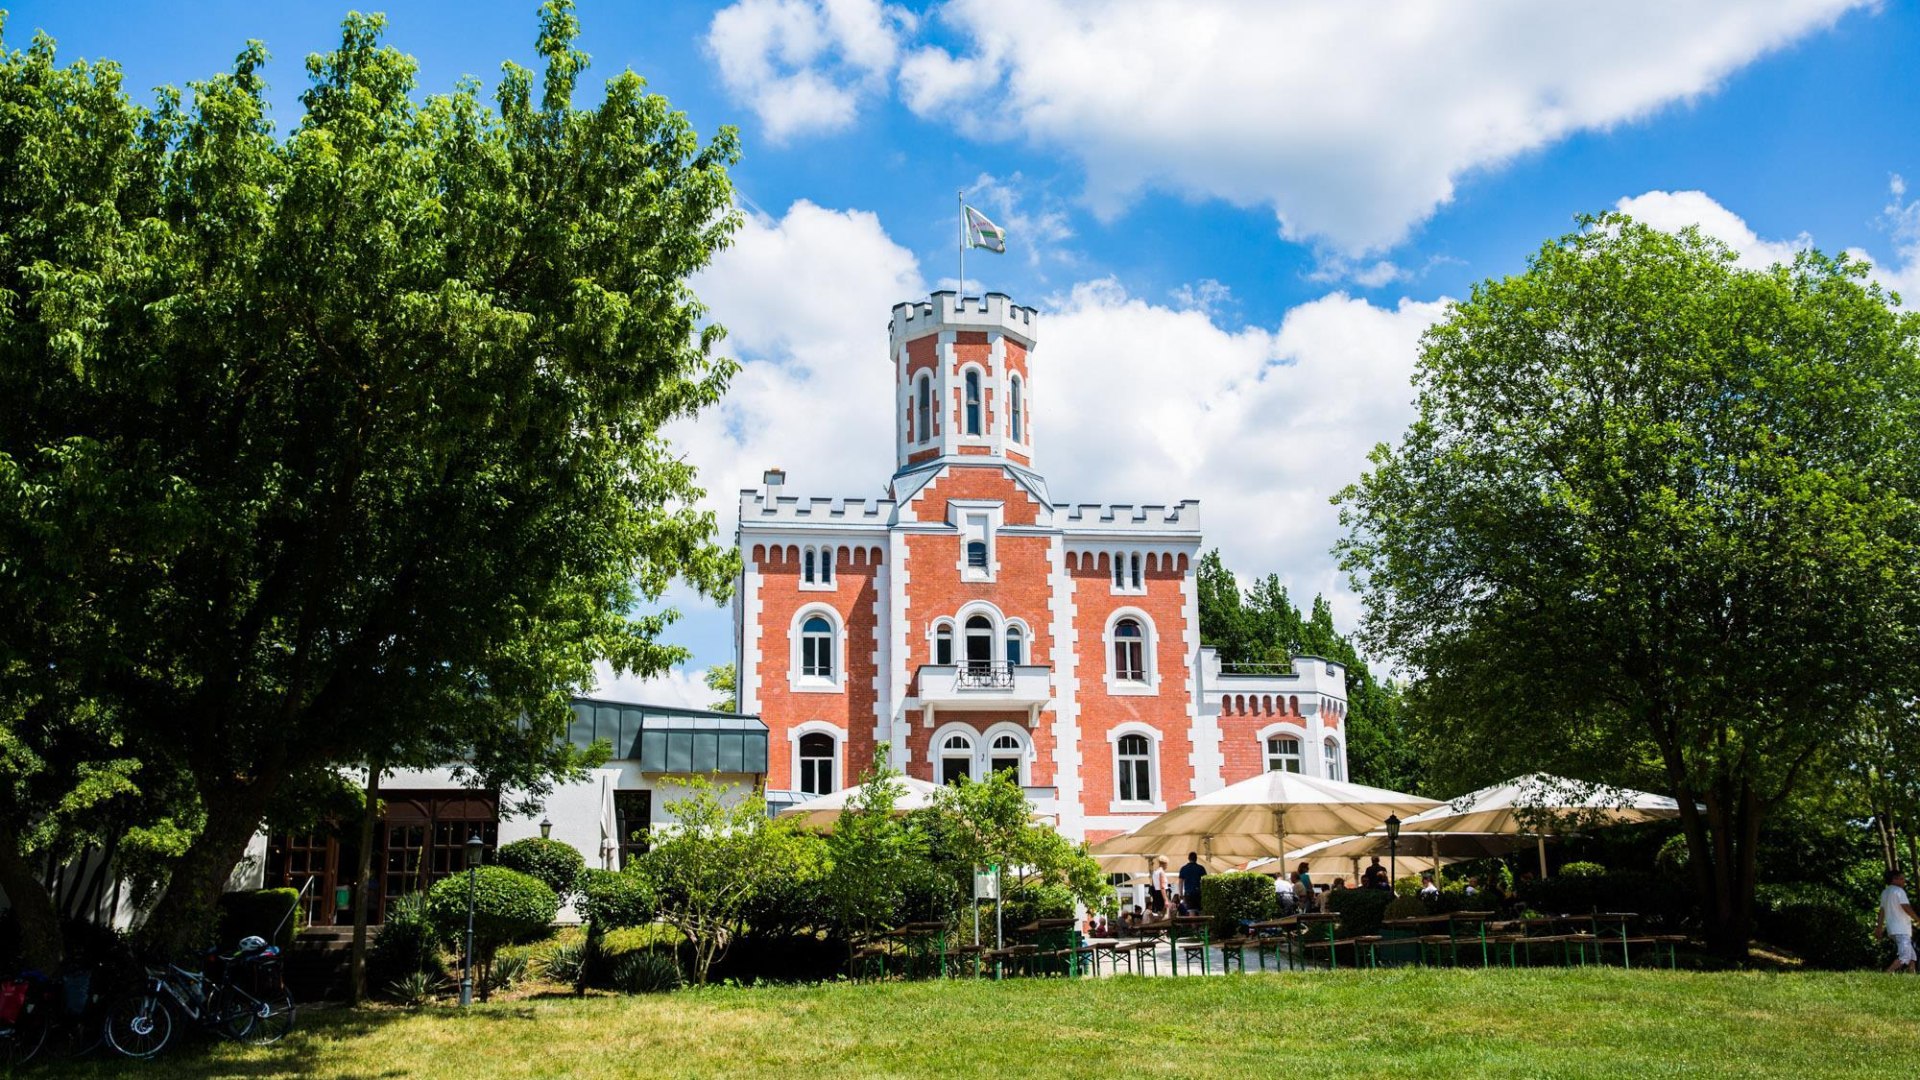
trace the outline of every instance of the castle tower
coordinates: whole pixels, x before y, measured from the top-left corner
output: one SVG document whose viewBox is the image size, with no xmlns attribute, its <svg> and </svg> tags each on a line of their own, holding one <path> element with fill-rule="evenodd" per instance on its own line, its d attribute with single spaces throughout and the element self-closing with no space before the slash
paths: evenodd
<svg viewBox="0 0 1920 1080">
<path fill-rule="evenodd" d="M 988 458 L 992 464 L 1032 465 L 1032 446 L 1029 356 L 1034 346 L 1036 312 L 997 292 L 978 299 L 940 290 L 924 301 L 898 304 L 893 309 L 890 330 L 891 353 L 896 367 L 896 476 L 940 463 L 971 464 L 969 458 Z"/>
</svg>

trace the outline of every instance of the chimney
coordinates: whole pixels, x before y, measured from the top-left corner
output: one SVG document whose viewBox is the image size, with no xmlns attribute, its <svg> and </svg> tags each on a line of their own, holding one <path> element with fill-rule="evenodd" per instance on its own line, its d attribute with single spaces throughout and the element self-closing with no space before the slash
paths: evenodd
<svg viewBox="0 0 1920 1080">
<path fill-rule="evenodd" d="M 763 474 L 763 482 L 766 492 L 766 499 L 768 503 L 773 503 L 779 498 L 782 492 L 786 478 L 784 470 L 777 468 L 767 469 Z"/>
</svg>

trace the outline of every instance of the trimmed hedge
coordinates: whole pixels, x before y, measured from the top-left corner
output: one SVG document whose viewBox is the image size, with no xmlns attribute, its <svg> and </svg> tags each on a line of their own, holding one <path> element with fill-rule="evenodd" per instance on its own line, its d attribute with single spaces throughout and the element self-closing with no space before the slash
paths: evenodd
<svg viewBox="0 0 1920 1080">
<path fill-rule="evenodd" d="M 511 842 L 498 848 L 495 857 L 496 864 L 535 878 L 548 886 L 563 903 L 574 893 L 585 867 L 585 859 L 578 850 L 563 842 L 546 838 L 532 837 Z"/>
<path fill-rule="evenodd" d="M 1762 940 L 1794 952 L 1808 967 L 1837 970 L 1876 967 L 1887 960 L 1872 935 L 1872 916 L 1849 903 L 1836 890 L 1815 886 L 1762 886 L 1756 891 L 1755 934 Z"/>
<path fill-rule="evenodd" d="M 1215 940 L 1239 934 L 1241 921 L 1256 921 L 1278 917 L 1278 901 L 1273 879 L 1267 875 L 1254 872 L 1226 872 L 1207 875 L 1201 879 L 1201 910 L 1211 918 L 1210 931 Z"/>
<path fill-rule="evenodd" d="M 258 935 L 284 950 L 289 949 L 303 921 L 296 912 L 300 893 L 294 888 L 273 888 L 261 890 L 223 893 L 219 898 L 217 935 L 221 948 L 232 948 L 241 938 Z"/>
<path fill-rule="evenodd" d="M 1324 893 L 1323 901 L 1326 909 L 1342 915 L 1337 932 L 1342 937 L 1379 933 L 1386 907 L 1396 899 L 1392 891 L 1379 889 L 1349 889 Z"/>
<path fill-rule="evenodd" d="M 576 908 L 581 917 L 597 933 L 609 930 L 643 925 L 651 921 L 656 913 L 655 900 L 647 884 L 636 872 L 587 869 L 577 879 L 579 897 Z"/>
<path fill-rule="evenodd" d="M 487 957 L 501 945 L 528 942 L 546 936 L 558 912 L 559 901 L 554 891 L 536 878 L 501 866 L 480 866 L 475 873 L 473 886 L 475 950 Z M 442 941 L 455 945 L 462 939 L 467 926 L 469 898 L 468 874 L 453 874 L 435 883 L 428 894 L 427 910 L 433 927 Z"/>
</svg>

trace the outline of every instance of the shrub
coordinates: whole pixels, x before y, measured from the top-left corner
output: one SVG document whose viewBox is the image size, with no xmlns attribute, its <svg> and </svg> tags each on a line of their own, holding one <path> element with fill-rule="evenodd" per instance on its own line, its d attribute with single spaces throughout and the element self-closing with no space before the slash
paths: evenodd
<svg viewBox="0 0 1920 1080">
<path fill-rule="evenodd" d="M 1393 891 L 1397 897 L 1417 897 L 1423 884 L 1419 876 L 1409 875 L 1397 879 L 1394 883 Z"/>
<path fill-rule="evenodd" d="M 579 985 L 582 981 L 581 976 L 588 946 L 585 940 L 560 943 L 550 951 L 542 962 L 541 971 L 544 977 L 552 981 L 572 985 Z"/>
<path fill-rule="evenodd" d="M 1649 929 L 1679 930 L 1692 910 L 1692 895 L 1681 882 L 1667 875 L 1640 871 L 1592 871 L 1592 863 L 1570 863 L 1567 868 L 1577 868 L 1575 873 L 1557 875 L 1524 883 L 1517 893 L 1526 907 L 1550 914 L 1586 914 L 1598 911 L 1625 911 L 1642 915 Z"/>
<path fill-rule="evenodd" d="M 1395 898 L 1390 891 L 1375 889 L 1345 889 L 1326 893 L 1324 900 L 1326 909 L 1342 915 L 1337 932 L 1343 937 L 1378 933 L 1385 909 Z"/>
<path fill-rule="evenodd" d="M 530 876 L 548 886 L 563 903 L 572 895 L 585 868 L 585 860 L 578 850 L 560 841 L 534 837 L 511 842 L 498 848 L 495 857 L 496 864 Z"/>
<path fill-rule="evenodd" d="M 587 869 L 579 877 L 576 884 L 580 895 L 575 908 L 585 922 L 591 923 L 596 932 L 643 925 L 651 921 L 655 914 L 654 898 L 644 878 L 634 872 Z"/>
<path fill-rule="evenodd" d="M 683 981 L 679 967 L 672 954 L 650 950 L 621 954 L 610 963 L 610 977 L 613 988 L 627 994 L 668 992 L 678 989 Z"/>
<path fill-rule="evenodd" d="M 443 977 L 422 971 L 416 971 L 402 976 L 387 984 L 388 993 L 396 1002 L 409 1009 L 416 1009 L 428 1004 L 444 985 Z"/>
<path fill-rule="evenodd" d="M 1756 936 L 1793 952 L 1809 967 L 1835 970 L 1877 966 L 1880 952 L 1872 936 L 1870 917 L 1834 890 L 1817 886 L 1761 886 L 1756 892 Z"/>
<path fill-rule="evenodd" d="M 259 936 L 284 950 L 290 947 L 302 921 L 297 914 L 299 898 L 298 890 L 291 888 L 276 888 L 253 891 L 223 893 L 218 902 L 218 940 L 222 948 L 230 948 L 245 936 Z"/>
<path fill-rule="evenodd" d="M 526 978 L 529 968 L 528 956 L 523 953 L 510 953 L 504 952 L 495 957 L 486 974 L 485 988 L 488 993 L 494 990 L 510 989 Z"/>
<path fill-rule="evenodd" d="M 437 935 L 428 916 L 425 895 L 415 893 L 395 897 L 388 904 L 384 923 L 372 941 L 368 961 L 369 979 L 376 986 L 390 986 L 409 976 L 421 974 L 436 982 L 446 975 Z"/>
<path fill-rule="evenodd" d="M 496 865 L 478 867 L 472 888 L 475 959 L 481 969 L 479 983 L 485 997 L 486 977 L 495 953 L 503 945 L 536 940 L 547 933 L 559 908 L 557 895 L 543 883 L 527 875 Z M 428 914 L 439 939 L 451 943 L 460 941 L 467 927 L 469 896 L 468 875 L 452 875 L 434 884 L 428 895 Z"/>
<path fill-rule="evenodd" d="M 1008 929 L 1040 919 L 1072 918 L 1075 910 L 1075 899 L 1070 889 L 1063 885 L 1053 885 L 1028 882 L 1009 882 L 1004 884 L 1003 905 L 1003 922 Z"/>
<path fill-rule="evenodd" d="M 1278 913 L 1278 900 L 1272 878 L 1264 874 L 1249 872 L 1230 872 L 1207 875 L 1201 879 L 1201 908 L 1211 919 L 1210 932 L 1216 939 L 1233 936 L 1239 932 L 1242 921 L 1257 921 L 1276 917 Z"/>
<path fill-rule="evenodd" d="M 1589 878 L 1602 878 L 1608 875 L 1607 868 L 1598 863 L 1582 861 L 1565 863 L 1560 869 L 1557 876 L 1564 878 L 1576 879 Z"/>
<path fill-rule="evenodd" d="M 1416 896 L 1397 896 L 1386 905 L 1382 913 L 1382 920 L 1387 921 L 1406 918 L 1415 918 L 1430 914 L 1427 904 Z"/>
</svg>

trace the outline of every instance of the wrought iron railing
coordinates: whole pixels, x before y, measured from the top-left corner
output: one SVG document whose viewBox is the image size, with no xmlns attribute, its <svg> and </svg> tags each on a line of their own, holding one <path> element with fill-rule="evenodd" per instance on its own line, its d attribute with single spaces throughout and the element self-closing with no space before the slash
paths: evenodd
<svg viewBox="0 0 1920 1080">
<path fill-rule="evenodd" d="M 970 690 L 1008 690 L 1014 687 L 1013 669 L 1010 664 L 991 662 L 968 662 L 958 666 L 956 688 Z"/>
</svg>

